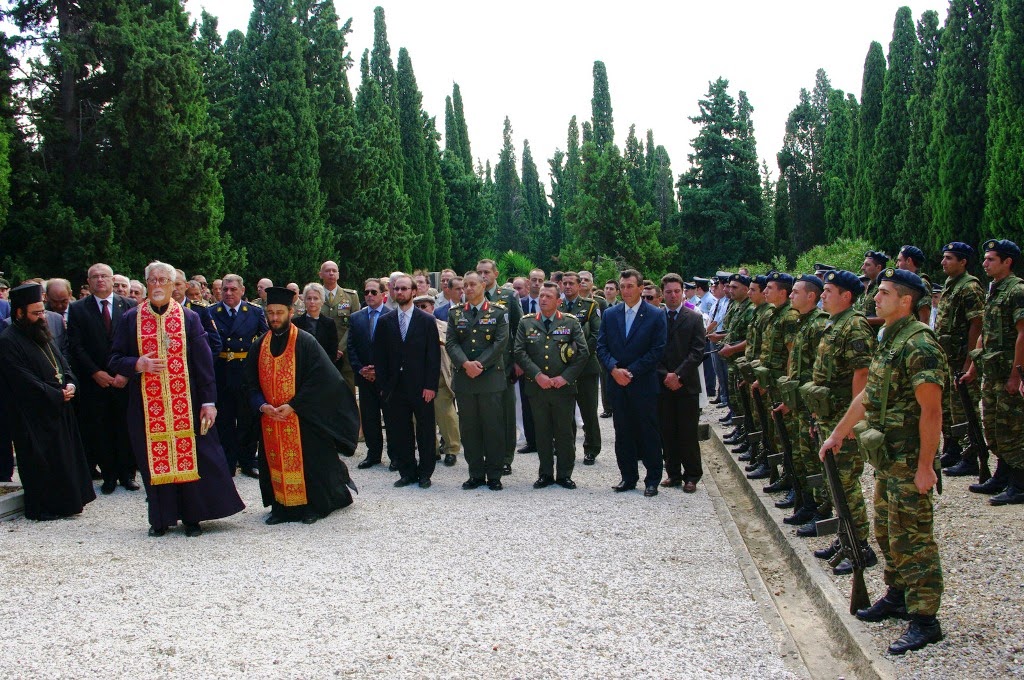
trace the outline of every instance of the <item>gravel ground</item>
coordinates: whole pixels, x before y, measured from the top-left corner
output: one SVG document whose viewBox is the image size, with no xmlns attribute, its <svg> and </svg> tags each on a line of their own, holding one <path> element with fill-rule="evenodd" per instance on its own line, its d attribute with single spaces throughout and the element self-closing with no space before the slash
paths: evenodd
<svg viewBox="0 0 1024 680">
<path fill-rule="evenodd" d="M 902 656 L 886 656 L 894 663 L 899 678 L 1002 677 L 1024 677 L 1024 566 L 1020 558 L 1020 547 L 1024 539 L 1021 506 L 990 507 L 986 496 L 970 493 L 966 487 L 977 478 L 947 478 L 943 478 L 944 494 L 935 496 L 935 532 L 943 568 L 945 590 L 938 616 L 946 638 L 941 642 Z M 854 626 L 860 626 L 875 641 L 875 652 L 882 653 L 906 628 L 906 622 L 861 623 L 851 618 Z M 882 560 L 872 528 L 872 545 L 879 555 L 880 564 L 865 571 L 867 588 L 873 601 L 885 593 Z M 861 481 L 866 495 L 869 518 L 873 518 L 873 471 L 868 463 Z M 794 542 L 810 551 L 827 545 L 833 537 L 801 539 L 795 537 L 795 530 L 785 527 Z M 844 599 L 849 597 L 850 577 L 835 576 L 822 560 L 821 565 Z M 792 511 L 770 510 L 777 521 Z M 994 471 L 995 458 L 989 461 Z"/>
<path fill-rule="evenodd" d="M 265 527 L 257 482 L 239 476 L 237 484 L 248 509 L 233 518 L 204 524 L 205 535 L 187 540 L 178 529 L 159 539 L 146 537 L 144 496 L 120 490 L 91 504 L 80 518 L 48 523 L 17 520 L 0 525 L 2 575 L 0 666 L 6 676 L 37 677 L 124 676 L 305 677 L 386 675 L 390 677 L 695 677 L 772 678 L 795 677 L 782 661 L 703 485 L 691 496 L 673 488 L 652 499 L 608 489 L 617 480 L 610 420 L 603 420 L 605 450 L 595 467 L 576 467 L 577 490 L 534 490 L 536 455 L 519 455 L 503 492 L 460 490 L 467 473 L 462 459 L 455 468 L 438 467 L 431 490 L 391 488 L 396 475 L 381 467 L 358 472 L 350 460 L 361 492 L 353 506 L 311 526 L 295 524 Z"/>
</svg>

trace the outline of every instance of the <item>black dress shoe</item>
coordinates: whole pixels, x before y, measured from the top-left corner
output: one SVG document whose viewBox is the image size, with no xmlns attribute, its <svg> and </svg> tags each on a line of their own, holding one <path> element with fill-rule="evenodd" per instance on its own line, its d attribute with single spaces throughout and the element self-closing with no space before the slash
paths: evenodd
<svg viewBox="0 0 1024 680">
<path fill-rule="evenodd" d="M 484 479 L 470 478 L 462 484 L 462 489 L 467 490 L 471 490 L 476 489 L 486 484 L 486 482 Z"/>
<path fill-rule="evenodd" d="M 643 495 L 646 497 L 652 497 L 658 495 L 658 485 L 646 485 Z"/>
<path fill-rule="evenodd" d="M 709 404 L 713 405 L 717 405 L 721 403 L 720 399 L 716 396 L 713 395 L 709 400 Z"/>
<path fill-rule="evenodd" d="M 428 478 L 423 478 L 418 481 L 418 486 L 422 489 L 426 489 L 431 487 L 433 482 Z"/>
<path fill-rule="evenodd" d="M 1000 479 L 996 474 L 983 483 L 977 483 L 969 485 L 968 489 L 970 492 L 988 495 L 993 495 L 1001 493 L 1006 489 L 1008 481 L 1006 478 Z"/>
<path fill-rule="evenodd" d="M 637 483 L 635 481 L 631 483 L 621 480 L 618 484 L 613 486 L 612 489 L 616 492 L 623 492 L 630 491 L 636 489 Z"/>
<path fill-rule="evenodd" d="M 905 602 L 905 591 L 889 587 L 885 595 L 868 608 L 859 610 L 855 614 L 859 620 L 870 622 L 880 622 L 890 618 L 903 619 L 908 618 Z"/>
<path fill-rule="evenodd" d="M 906 632 L 888 647 L 888 653 L 895 655 L 901 655 L 907 652 L 920 649 L 928 645 L 943 640 L 943 635 L 939 623 L 935 616 L 913 615 Z"/>
<path fill-rule="evenodd" d="M 487 482 L 487 486 L 489 490 L 496 491 L 503 490 L 503 486 L 499 478 L 495 480 L 491 480 Z"/>
<path fill-rule="evenodd" d="M 148 536 L 153 537 L 163 537 L 166 533 L 166 527 L 162 527 L 158 528 L 151 525 L 148 531 Z"/>
<path fill-rule="evenodd" d="M 110 495 L 116 490 L 117 486 L 117 481 L 105 481 L 101 486 L 100 490 L 102 494 L 106 495 Z"/>
<path fill-rule="evenodd" d="M 184 523 L 185 535 L 187 537 L 197 537 L 202 535 L 203 531 L 199 523 L 198 522 L 194 523 Z"/>
<path fill-rule="evenodd" d="M 517 453 L 522 454 L 537 453 L 537 448 L 527 445 L 517 449 Z"/>
<path fill-rule="evenodd" d="M 746 474 L 747 478 L 752 480 L 769 478 L 771 471 L 767 464 L 762 464 L 752 471 Z"/>
<path fill-rule="evenodd" d="M 255 479 L 259 479 L 259 470 L 255 467 L 241 467 L 241 473 L 246 476 Z"/>
<path fill-rule="evenodd" d="M 613 416 L 612 412 L 608 411 L 604 411 L 598 416 L 601 418 L 610 418 Z"/>
<path fill-rule="evenodd" d="M 989 503 L 994 506 L 1000 506 L 1010 504 L 1024 504 L 1024 489 L 1018 488 L 1013 481 L 1008 484 L 1003 492 L 990 498 Z"/>
<path fill-rule="evenodd" d="M 731 424 L 734 415 L 730 412 L 724 415 L 723 417 L 719 418 L 719 423 L 726 424 Z"/>
<path fill-rule="evenodd" d="M 756 455 L 755 457 L 751 458 L 751 462 L 744 467 L 744 472 L 751 472 L 757 469 L 764 464 L 757 459 Z"/>
<path fill-rule="evenodd" d="M 556 484 L 566 489 L 576 489 L 577 487 L 576 483 L 572 479 L 568 477 L 560 478 L 554 480 Z"/>
<path fill-rule="evenodd" d="M 552 475 L 547 475 L 541 474 L 538 478 L 533 484 L 533 488 L 538 489 L 546 488 L 554 483 L 554 479 Z"/>
<path fill-rule="evenodd" d="M 952 447 L 946 447 L 946 448 L 940 458 L 940 464 L 942 468 L 952 467 L 961 461 L 962 451 L 959 446 L 954 446 Z"/>
<path fill-rule="evenodd" d="M 131 479 L 122 483 L 123 488 L 130 491 L 136 491 L 140 489 L 139 483 L 133 479 Z"/>
<path fill-rule="evenodd" d="M 444 465 L 450 467 L 456 465 L 456 456 L 452 454 L 445 454 L 443 462 Z"/>
<path fill-rule="evenodd" d="M 669 477 L 661 482 L 661 486 L 666 487 L 678 487 L 682 486 L 683 482 L 682 478 L 677 478 Z"/>
<path fill-rule="evenodd" d="M 692 480 L 684 482 L 683 489 L 684 493 L 696 493 L 696 482 Z"/>
<path fill-rule="evenodd" d="M 825 548 L 815 550 L 813 553 L 814 557 L 825 560 L 831 560 L 842 548 L 841 544 L 838 538 Z"/>
<path fill-rule="evenodd" d="M 502 472 L 503 475 L 510 475 L 512 471 L 511 465 L 506 463 L 503 467 Z"/>
<path fill-rule="evenodd" d="M 365 459 L 356 465 L 358 469 L 367 469 L 375 466 L 381 464 L 381 460 Z"/>
<path fill-rule="evenodd" d="M 588 453 L 584 454 L 583 465 L 594 465 L 596 462 L 596 456 Z"/>
<path fill-rule="evenodd" d="M 310 525 L 316 523 L 319 518 L 317 514 L 312 511 L 308 511 L 302 516 L 301 522 L 306 525 Z"/>
<path fill-rule="evenodd" d="M 398 469 L 397 464 L 393 461 L 392 460 L 389 464 L 388 470 L 392 472 L 394 472 L 398 471 Z"/>
<path fill-rule="evenodd" d="M 271 512 L 265 519 L 265 524 L 270 526 L 277 525 L 289 521 L 284 517 Z"/>
<path fill-rule="evenodd" d="M 395 487 L 399 488 L 407 486 L 414 484 L 418 482 L 418 478 L 415 476 L 403 476 L 393 484 Z"/>
<path fill-rule="evenodd" d="M 56 514 L 47 512 L 42 512 L 37 516 L 36 521 L 54 521 L 60 519 L 60 516 Z"/>
</svg>

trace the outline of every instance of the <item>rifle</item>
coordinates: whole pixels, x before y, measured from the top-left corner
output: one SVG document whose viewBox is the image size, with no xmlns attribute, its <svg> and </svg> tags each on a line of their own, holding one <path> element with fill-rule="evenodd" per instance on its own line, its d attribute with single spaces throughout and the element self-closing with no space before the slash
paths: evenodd
<svg viewBox="0 0 1024 680">
<path fill-rule="evenodd" d="M 783 414 L 773 409 L 772 416 L 776 426 L 782 448 L 781 458 L 783 469 L 790 479 L 794 487 L 798 487 L 794 465 L 792 444 L 787 431 Z M 778 461 L 778 457 L 773 461 L 768 462 L 774 467 Z M 792 417 L 796 417 L 795 412 Z"/>
<path fill-rule="evenodd" d="M 837 533 L 841 548 L 828 563 L 834 567 L 844 558 L 849 559 L 853 567 L 853 580 L 850 599 L 850 613 L 855 615 L 858 610 L 869 607 L 871 603 L 864 578 L 864 571 L 866 564 L 865 557 L 857 540 L 851 513 L 841 481 L 834 454 L 830 449 L 825 455 L 824 462 L 825 475 L 837 515 L 835 519 L 822 520 L 816 523 L 818 536 Z M 812 421 L 812 428 L 817 429 L 817 423 Z"/>
<path fill-rule="evenodd" d="M 966 383 L 960 382 L 965 373 L 959 371 L 954 373 L 954 382 L 967 422 L 951 426 L 951 432 L 954 437 L 960 438 L 966 434 L 968 441 L 968 450 L 973 449 L 978 453 L 979 469 L 979 482 L 983 483 L 992 477 L 988 462 L 989 458 L 989 452 L 979 420 Z M 1020 372 L 1021 366 L 1015 367 Z"/>
<path fill-rule="evenodd" d="M 753 407 L 751 403 L 750 392 L 751 386 L 745 383 L 739 387 L 744 413 L 744 426 L 747 440 L 751 447 L 756 447 L 760 441 L 762 433 L 755 430 L 753 416 Z"/>
<path fill-rule="evenodd" d="M 775 483 L 779 477 L 777 469 L 773 461 L 777 459 L 778 454 L 768 428 L 769 419 L 765 405 L 760 391 L 751 387 L 751 391 L 763 430 L 759 439 L 763 445 L 765 453 L 763 460 L 770 468 L 770 472 L 769 483 Z"/>
</svg>

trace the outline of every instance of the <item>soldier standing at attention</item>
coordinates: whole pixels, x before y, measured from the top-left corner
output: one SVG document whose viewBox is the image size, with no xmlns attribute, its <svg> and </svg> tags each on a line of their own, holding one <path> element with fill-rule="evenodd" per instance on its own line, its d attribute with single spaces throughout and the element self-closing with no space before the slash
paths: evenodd
<svg viewBox="0 0 1024 680">
<path fill-rule="evenodd" d="M 508 339 L 508 313 L 504 306 L 493 304 L 485 298 L 483 280 L 477 272 L 469 271 L 464 278 L 465 304 L 451 307 L 446 335 L 446 348 L 453 367 L 453 388 L 459 408 L 459 422 L 463 448 L 470 476 L 462 486 L 466 490 L 475 489 L 485 484 L 492 490 L 500 490 L 506 451 L 506 439 L 494 433 L 505 433 L 506 417 L 504 394 L 509 387 L 504 364 Z"/>
<path fill-rule="evenodd" d="M 571 476 L 575 461 L 574 411 L 577 398 L 577 381 L 589 363 L 588 341 L 576 316 L 558 311 L 560 298 L 558 284 L 544 281 L 539 294 L 540 312 L 523 317 L 518 328 L 515 343 L 515 356 L 527 379 L 526 388 L 533 411 L 539 462 L 539 476 L 533 487 L 539 489 L 555 483 L 567 489 L 573 489 L 577 487 Z M 597 421 L 595 389 L 593 419 Z M 577 275 L 568 273 L 566 277 Z"/>
<path fill-rule="evenodd" d="M 1021 382 L 1015 367 L 1024 364 L 1024 281 L 1013 275 L 1012 268 L 1021 254 L 1019 247 L 1009 240 L 988 240 L 984 245 L 983 268 L 992 280 L 984 311 L 982 336 L 977 349 L 971 352 L 973 363 L 962 380 L 969 383 L 981 372 L 982 418 L 985 438 L 988 446 L 998 459 L 996 471 L 987 482 L 969 486 L 970 491 L 989 494 L 1000 492 L 989 500 L 992 505 L 1024 504 L 1024 427 L 1021 423 L 1021 415 L 1024 410 L 1024 398 L 1019 393 Z"/>
<path fill-rule="evenodd" d="M 855 613 L 860 620 L 876 622 L 891 618 L 911 618 L 907 631 L 887 648 L 890 654 L 898 655 L 944 639 L 936 616 L 943 590 L 943 579 L 938 549 L 934 539 L 932 492 L 937 480 L 934 464 L 941 430 L 943 385 L 946 379 L 946 360 L 932 329 L 916 320 L 915 311 L 921 296 L 931 294 L 917 274 L 888 267 L 877 279 L 876 309 L 885 324 L 870 366 L 865 389 L 854 397 L 853 402 L 819 452 L 822 460 L 827 449 L 841 457 L 842 444 L 859 421 L 866 420 L 867 428 L 858 435 L 860 445 L 875 469 L 875 533 L 885 559 L 884 579 L 889 591 L 870 607 Z"/>
<path fill-rule="evenodd" d="M 947 277 L 938 301 L 934 329 L 947 357 L 951 379 L 954 372 L 959 371 L 966 373 L 970 367 L 969 351 L 976 347 L 982 331 L 982 320 L 985 304 L 985 292 L 979 280 L 967 272 L 968 261 L 974 254 L 974 249 L 966 243 L 952 242 L 944 246 L 941 265 Z M 969 476 L 978 474 L 977 450 L 962 460 L 962 449 L 950 432 L 951 425 L 965 422 L 966 417 L 956 390 L 949 386 L 944 393 L 943 412 L 943 449 L 942 462 L 947 476 Z M 968 384 L 972 404 L 977 404 L 980 400 L 977 380 Z"/>
<path fill-rule="evenodd" d="M 584 439 L 584 465 L 593 465 L 601 449 L 601 439 L 598 413 L 600 365 L 596 353 L 596 344 L 601 322 L 601 315 L 596 301 L 580 295 L 580 278 L 575 272 L 565 272 L 562 283 L 565 297 L 559 310 L 575 317 L 581 326 L 586 343 L 588 358 L 575 387 L 576 398 L 583 421 Z"/>
<path fill-rule="evenodd" d="M 339 338 L 337 353 L 332 359 L 351 390 L 355 393 L 355 384 L 354 373 L 347 354 L 347 341 L 351 315 L 361 308 L 358 295 L 355 290 L 342 288 L 338 285 L 339 275 L 338 265 L 332 261 L 326 261 L 321 266 L 319 274 L 326 294 L 321 313 L 334 320 Z"/>
<path fill-rule="evenodd" d="M 500 273 L 496 263 L 488 258 L 478 261 L 476 270 L 482 281 L 485 299 L 497 305 L 502 306 L 506 313 L 508 326 L 508 341 L 505 348 L 504 365 L 507 380 L 506 389 L 502 397 L 505 413 L 504 425 L 505 429 L 503 475 L 511 474 L 511 467 L 516 451 L 515 381 L 524 372 L 515 362 L 513 354 L 514 350 L 513 345 L 519 321 L 523 315 L 522 306 L 515 291 L 502 288 L 497 285 L 497 280 Z"/>
<path fill-rule="evenodd" d="M 861 273 L 869 278 L 865 294 L 856 302 L 855 309 L 863 313 L 872 327 L 882 326 L 882 318 L 877 316 L 875 308 L 874 295 L 877 290 L 877 276 L 887 265 L 889 258 L 886 254 L 880 251 L 870 250 L 866 252 L 864 261 L 861 267 Z"/>
</svg>

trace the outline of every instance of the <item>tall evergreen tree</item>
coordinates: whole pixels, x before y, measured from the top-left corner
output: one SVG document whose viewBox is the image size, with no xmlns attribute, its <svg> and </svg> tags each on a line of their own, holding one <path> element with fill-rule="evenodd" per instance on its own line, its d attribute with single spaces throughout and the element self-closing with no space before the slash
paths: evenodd
<svg viewBox="0 0 1024 680">
<path fill-rule="evenodd" d="M 931 239 L 922 239 L 927 233 L 931 225 L 931 217 L 926 207 L 925 196 L 935 184 L 927 154 L 932 131 L 933 109 L 933 97 L 940 54 L 941 30 L 937 11 L 929 10 L 924 12 L 917 24 L 918 39 L 915 54 L 914 90 L 908 106 L 910 125 L 909 149 L 907 159 L 894 189 L 894 196 L 900 200 L 900 210 L 894 221 L 892 242 L 898 245 L 917 242 L 929 243 Z"/>
<path fill-rule="evenodd" d="M 494 209 L 497 225 L 496 248 L 500 253 L 509 250 L 522 250 L 522 235 L 527 232 L 529 221 L 526 201 L 523 192 L 523 187 L 516 165 L 516 157 L 512 141 L 512 127 L 509 119 L 506 115 L 503 132 L 503 146 L 494 170 Z"/>
<path fill-rule="evenodd" d="M 223 134 L 230 135 L 229 128 L 237 94 L 238 75 L 233 69 L 224 52 L 223 42 L 218 32 L 218 19 L 203 9 L 196 44 L 199 66 L 208 103 L 209 114 Z"/>
<path fill-rule="evenodd" d="M 845 214 L 849 201 L 850 187 L 855 171 L 855 153 L 852 120 L 852 114 L 843 90 L 833 89 L 830 93 L 827 104 L 829 112 L 821 155 L 822 175 L 822 194 L 824 214 L 824 232 L 827 241 L 833 241 L 845 235 Z"/>
<path fill-rule="evenodd" d="M 567 136 L 567 152 L 557 150 L 549 162 L 551 182 L 551 249 L 554 254 L 561 253 L 565 243 L 566 229 L 566 212 L 574 203 L 582 163 L 580 153 L 580 135 L 576 117 L 574 115 L 569 124 Z"/>
<path fill-rule="evenodd" d="M 881 119 L 883 90 L 885 81 L 886 62 L 881 43 L 871 42 L 865 61 L 857 127 L 857 170 L 852 189 L 852 200 L 850 214 L 846 225 L 850 236 L 863 236 L 868 233 L 871 215 L 872 177 L 876 129 Z"/>
<path fill-rule="evenodd" d="M 998 0 L 996 5 L 992 46 L 990 60 L 990 72 L 987 111 L 989 122 L 988 136 L 989 170 L 986 192 L 985 221 L 984 225 L 986 237 L 995 236 L 1014 239 L 1019 244 L 1024 237 L 1024 197 L 1021 190 L 1024 185 L 1024 0 Z"/>
<path fill-rule="evenodd" d="M 607 73 L 605 65 L 602 61 L 595 61 L 593 68 L 592 124 L 593 126 L 594 140 L 599 149 L 606 145 L 614 143 L 614 132 L 612 108 Z"/>
<path fill-rule="evenodd" d="M 941 41 L 941 57 L 938 68 L 934 101 L 936 107 L 929 153 L 934 165 L 937 188 L 928 194 L 928 204 L 933 220 L 929 248 L 934 250 L 953 238 L 975 244 L 985 237 L 981 231 L 984 209 L 987 174 L 987 141 L 988 119 L 986 105 L 988 86 L 988 61 L 992 28 L 992 7 L 994 0 L 951 0 Z"/>
<path fill-rule="evenodd" d="M 649 174 L 643 144 L 636 135 L 635 125 L 631 124 L 624 148 L 624 158 L 627 168 L 627 177 L 636 202 L 642 208 L 645 204 L 650 205 Z"/>
<path fill-rule="evenodd" d="M 670 157 L 664 146 L 660 145 L 654 146 L 653 130 L 647 130 L 647 149 L 646 162 L 648 169 L 647 183 L 649 188 L 654 219 L 659 223 L 662 243 L 670 244 L 668 233 L 673 228 L 678 210 L 675 193 L 675 182 L 671 167 Z"/>
<path fill-rule="evenodd" d="M 902 245 L 896 241 L 893 226 L 901 206 L 901 197 L 894 196 L 894 189 L 908 157 L 911 123 L 908 106 L 914 90 L 914 81 L 917 41 L 912 14 L 909 7 L 903 6 L 897 12 L 890 44 L 882 100 L 882 111 L 872 152 L 873 171 L 871 175 L 871 206 L 869 239 L 878 246 L 893 252 Z"/>
<path fill-rule="evenodd" d="M 823 83 L 819 80 L 815 97 L 802 88 L 798 105 L 791 111 L 787 121 L 783 145 L 777 156 L 780 177 L 785 178 L 789 203 L 788 210 L 792 223 L 791 240 L 783 244 L 783 254 L 794 260 L 797 254 L 824 241 L 824 208 L 819 140 L 823 141 L 826 124 L 823 112 L 817 108 L 816 103 L 826 100 L 819 92 L 831 88 L 826 78 Z"/>
<path fill-rule="evenodd" d="M 391 48 L 388 40 L 384 9 L 378 5 L 374 10 L 374 38 L 372 51 L 370 59 L 370 74 L 378 84 L 384 102 L 397 112 L 399 105 L 396 90 L 397 77 L 394 64 L 391 58 Z"/>
<path fill-rule="evenodd" d="M 528 245 L 528 253 L 533 261 L 539 263 L 547 263 L 555 253 L 551 250 L 549 216 L 549 206 L 546 199 L 544 186 L 540 180 L 537 165 L 533 158 L 528 140 L 524 140 L 521 174 L 528 228 L 526 241 Z"/>
<path fill-rule="evenodd" d="M 460 87 L 457 82 L 453 86 L 452 102 L 453 100 L 453 111 L 455 123 L 455 128 L 459 136 L 459 148 L 461 152 L 462 161 L 467 172 L 472 172 L 474 167 L 471 145 L 468 134 L 468 128 L 465 117 L 463 100 Z"/>
<path fill-rule="evenodd" d="M 334 239 L 323 218 L 324 200 L 319 181 L 320 163 L 316 126 L 306 79 L 305 42 L 298 28 L 292 0 L 256 0 L 242 53 L 242 78 L 234 120 L 239 144 L 234 157 L 232 189 L 236 192 L 231 203 L 237 217 L 233 222 L 236 238 L 248 247 L 251 270 L 258 275 L 287 280 L 304 280 L 317 270 L 326 253 L 332 253 Z M 282 250 L 281 243 L 288 243 L 289 247 Z"/>
<path fill-rule="evenodd" d="M 493 245 L 496 228 L 491 193 L 485 193 L 481 169 L 479 174 L 475 172 L 471 157 L 466 152 L 470 144 L 462 110 L 462 99 L 460 89 L 455 84 L 452 97 L 446 102 L 445 133 L 445 151 L 441 158 L 440 169 L 444 184 L 445 201 L 450 220 L 451 242 L 450 262 L 457 271 L 465 271 L 474 266 L 483 251 Z M 443 237 L 438 237 L 439 257 L 443 262 Z"/>
<path fill-rule="evenodd" d="M 425 146 L 426 177 L 430 192 L 430 206 L 434 231 L 433 238 L 435 250 L 433 268 L 447 267 L 452 265 L 453 235 L 447 201 L 448 194 L 441 167 L 442 154 L 439 145 L 440 136 L 436 128 L 435 119 L 421 110 L 421 116 Z"/>
<path fill-rule="evenodd" d="M 425 133 L 422 118 L 422 95 L 418 89 L 409 52 L 404 47 L 399 50 L 396 87 L 402 148 L 402 155 L 404 160 L 403 181 L 404 190 L 409 200 L 409 225 L 418 239 L 414 249 L 416 264 L 432 270 L 435 266 L 436 248 L 434 237 L 434 224 L 431 208 L 431 188 L 428 181 L 426 162 L 427 150 Z"/>
</svg>

